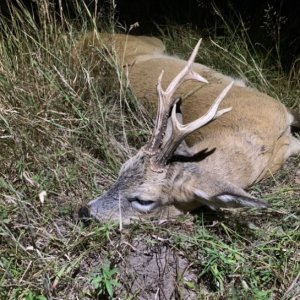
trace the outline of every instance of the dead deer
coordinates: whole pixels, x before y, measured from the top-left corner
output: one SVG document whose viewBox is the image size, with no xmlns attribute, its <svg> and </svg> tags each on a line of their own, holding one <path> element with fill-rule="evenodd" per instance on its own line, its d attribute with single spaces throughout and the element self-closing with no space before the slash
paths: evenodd
<svg viewBox="0 0 300 300">
<path fill-rule="evenodd" d="M 199 41 L 188 61 L 164 54 L 164 45 L 156 38 L 147 38 L 158 47 L 147 48 L 147 39 L 122 35 L 118 35 L 115 39 L 121 52 L 117 52 L 121 66 L 126 67 L 130 84 L 138 99 L 146 106 L 153 107 L 158 94 L 157 116 L 152 135 L 148 143 L 139 150 L 136 155 L 124 163 L 115 184 L 102 196 L 88 203 L 90 216 L 102 221 L 121 218 L 127 220 L 134 216 L 169 214 L 191 211 L 203 205 L 215 210 L 226 208 L 265 208 L 267 203 L 250 195 L 245 189 L 277 171 L 289 156 L 300 153 L 300 140 L 291 134 L 291 126 L 300 127 L 300 116 L 291 112 L 280 102 L 254 89 L 247 87 L 240 81 L 231 78 L 194 62 L 201 41 Z M 191 93 L 182 102 L 180 96 Z M 127 52 L 126 42 L 133 41 Z"/>
</svg>

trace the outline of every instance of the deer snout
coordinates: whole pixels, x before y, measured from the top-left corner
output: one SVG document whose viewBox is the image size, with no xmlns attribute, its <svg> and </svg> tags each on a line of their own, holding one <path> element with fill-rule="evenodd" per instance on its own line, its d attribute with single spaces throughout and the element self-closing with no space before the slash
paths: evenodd
<svg viewBox="0 0 300 300">
<path fill-rule="evenodd" d="M 106 221 L 106 219 L 111 219 L 112 215 L 116 214 L 117 207 L 116 203 L 107 197 L 100 197 L 89 202 L 86 208 L 88 216 L 101 222 Z"/>
<path fill-rule="evenodd" d="M 136 217 L 136 212 L 132 208 L 130 202 L 126 199 L 121 199 L 115 197 L 108 193 L 104 195 L 89 202 L 86 208 L 88 212 L 89 217 L 98 221 L 102 223 L 111 221 L 115 221 L 119 222 L 120 220 L 126 223 L 132 217 Z"/>
</svg>

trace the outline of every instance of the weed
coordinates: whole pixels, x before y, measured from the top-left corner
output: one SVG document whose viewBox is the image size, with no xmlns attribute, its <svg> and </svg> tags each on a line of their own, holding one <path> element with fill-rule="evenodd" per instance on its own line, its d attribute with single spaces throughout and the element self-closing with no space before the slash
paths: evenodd
<svg viewBox="0 0 300 300">
<path fill-rule="evenodd" d="M 36 295 L 31 291 L 29 291 L 27 295 L 22 299 L 27 300 L 47 300 L 47 298 L 45 296 L 41 295 Z"/>
<path fill-rule="evenodd" d="M 91 277 L 91 284 L 94 286 L 97 297 L 104 297 L 108 295 L 111 299 L 112 298 L 114 294 L 114 290 L 119 287 L 120 287 L 120 283 L 115 279 L 114 280 L 115 275 L 119 272 L 119 270 L 115 268 L 111 268 L 109 264 L 105 263 L 102 267 L 101 272 L 100 274 L 93 274 Z"/>
</svg>

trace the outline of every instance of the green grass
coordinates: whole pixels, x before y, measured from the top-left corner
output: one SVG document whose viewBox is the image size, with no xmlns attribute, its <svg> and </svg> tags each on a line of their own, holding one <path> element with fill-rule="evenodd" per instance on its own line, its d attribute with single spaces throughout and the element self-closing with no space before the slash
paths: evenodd
<svg viewBox="0 0 300 300">
<path fill-rule="evenodd" d="M 236 210 L 217 214 L 203 211 L 197 216 L 186 216 L 164 223 L 148 220 L 137 222 L 120 232 L 115 224 L 94 224 L 86 227 L 77 220 L 78 209 L 110 186 L 116 177 L 121 163 L 133 154 L 147 139 L 151 125 L 150 118 L 139 105 L 127 84 L 122 71 L 117 68 L 113 57 L 94 49 L 99 55 L 99 67 L 96 74 L 86 54 L 75 59 L 72 53 L 77 39 L 99 22 L 87 13 L 84 6 L 78 3 L 81 19 L 74 24 L 66 20 L 54 20 L 47 7 L 40 7 L 41 26 L 37 27 L 25 9 L 14 10 L 11 24 L 1 19 L 0 59 L 0 299 L 103 299 L 118 295 L 122 299 L 136 299 L 173 294 L 179 299 L 189 296 L 199 299 L 295 299 L 300 296 L 300 235 L 299 186 L 296 182 L 296 172 L 299 168 L 299 158 L 294 158 L 274 177 L 253 187 L 251 192 L 269 201 L 272 208 L 265 212 Z M 283 101 L 290 107 L 299 108 L 299 73 L 295 68 L 286 75 L 274 59 L 251 45 L 242 26 L 238 30 L 224 21 L 226 33 L 222 38 L 211 33 L 210 39 L 204 39 L 198 61 L 223 71 L 246 79 L 257 88 Z M 171 52 L 187 58 L 202 32 L 186 27 L 171 26 L 161 29 L 161 37 Z M 116 30 L 112 16 L 101 28 Z"/>
</svg>

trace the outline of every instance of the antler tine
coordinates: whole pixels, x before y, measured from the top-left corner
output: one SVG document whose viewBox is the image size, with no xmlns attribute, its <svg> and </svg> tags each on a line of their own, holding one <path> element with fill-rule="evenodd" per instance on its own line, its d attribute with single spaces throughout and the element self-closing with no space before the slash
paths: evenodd
<svg viewBox="0 0 300 300">
<path fill-rule="evenodd" d="M 197 54 L 202 41 L 202 39 L 200 39 L 196 45 L 186 65 L 178 74 L 172 81 L 167 88 L 165 92 L 163 92 L 164 96 L 169 98 L 170 99 L 174 94 L 177 89 L 184 81 L 191 80 L 195 80 L 201 82 L 208 83 L 208 81 L 197 73 L 191 70 L 192 66 Z"/>
<path fill-rule="evenodd" d="M 173 106 L 171 118 L 172 128 L 172 136 L 169 138 L 164 146 L 154 159 L 153 162 L 156 167 L 165 165 L 171 157 L 181 142 L 190 134 L 196 130 L 204 126 L 213 120 L 228 112 L 232 109 L 231 107 L 219 110 L 218 109 L 220 104 L 227 94 L 231 88 L 234 82 L 232 82 L 226 87 L 225 87 L 218 97 L 215 100 L 205 115 L 194 121 L 184 125 L 179 122 L 176 115 L 176 109 L 177 103 Z"/>
<path fill-rule="evenodd" d="M 234 82 L 233 81 L 226 87 L 225 87 L 218 97 L 215 100 L 205 115 L 201 117 L 194 121 L 184 125 L 179 123 L 179 122 L 176 116 L 176 103 L 174 106 L 172 112 L 172 120 L 173 128 L 174 128 L 179 132 L 181 141 L 188 135 L 210 122 L 210 121 L 219 117 L 233 108 L 228 108 L 217 111 L 220 104 L 227 94 L 231 88 Z"/>
<path fill-rule="evenodd" d="M 162 71 L 158 79 L 157 89 L 158 97 L 158 107 L 155 125 L 153 132 L 152 137 L 148 145 L 148 150 L 149 148 L 151 154 L 155 154 L 162 142 L 163 136 L 165 132 L 170 111 L 176 99 L 173 97 L 176 91 L 182 83 L 188 80 L 195 80 L 201 82 L 208 83 L 208 81 L 204 78 L 195 72 L 191 70 L 194 61 L 199 49 L 202 40 L 200 39 L 194 49 L 186 65 L 171 82 L 165 91 L 163 90 L 162 85 L 162 80 L 164 71 Z"/>
</svg>

